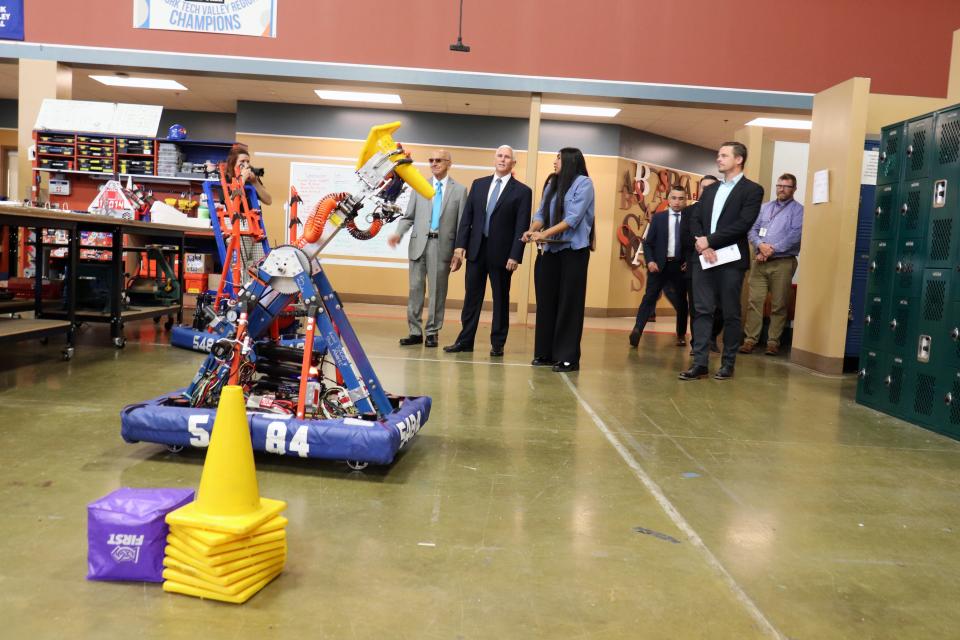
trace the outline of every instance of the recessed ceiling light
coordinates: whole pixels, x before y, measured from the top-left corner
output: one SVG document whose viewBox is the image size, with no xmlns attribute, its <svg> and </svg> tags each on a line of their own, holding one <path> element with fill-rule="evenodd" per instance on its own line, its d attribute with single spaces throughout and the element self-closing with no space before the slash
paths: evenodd
<svg viewBox="0 0 960 640">
<path fill-rule="evenodd" d="M 756 126 L 772 128 L 800 129 L 809 130 L 812 128 L 812 121 L 808 120 L 797 120 L 759 117 L 745 124 L 748 126 Z"/>
<path fill-rule="evenodd" d="M 314 90 L 320 99 L 339 101 L 351 101 L 390 104 L 402 104 L 400 96 L 396 94 L 374 93 L 343 91 Z"/>
<path fill-rule="evenodd" d="M 618 108 L 612 108 L 594 107 L 570 105 L 548 104 L 541 104 L 541 113 L 569 115 L 594 116 L 597 117 L 615 117 L 621 110 Z"/>
<path fill-rule="evenodd" d="M 177 90 L 187 90 L 189 89 L 177 81 L 166 79 L 144 78 L 116 76 L 90 75 L 90 78 L 106 85 L 133 88 L 143 88 Z"/>
</svg>

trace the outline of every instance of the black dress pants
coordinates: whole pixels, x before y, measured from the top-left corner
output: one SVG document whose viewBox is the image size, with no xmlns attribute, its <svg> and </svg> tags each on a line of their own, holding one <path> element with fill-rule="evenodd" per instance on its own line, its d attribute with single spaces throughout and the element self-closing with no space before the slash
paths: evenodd
<svg viewBox="0 0 960 640">
<path fill-rule="evenodd" d="M 648 272 L 645 293 L 638 310 L 635 325 L 640 328 L 641 335 L 649 318 L 654 312 L 661 292 L 665 294 L 667 298 L 676 311 L 676 334 L 681 337 L 686 335 L 688 311 L 687 292 L 687 281 L 681 269 L 681 264 L 679 260 L 669 261 L 656 273 Z"/>
<path fill-rule="evenodd" d="M 734 366 L 737 353 L 743 340 L 743 330 L 741 320 L 741 292 L 746 270 L 733 265 L 726 265 L 704 270 L 698 260 L 694 261 L 693 282 L 695 309 L 693 340 L 694 365 L 708 367 L 709 351 L 709 342 L 715 312 L 718 306 L 722 309 L 724 322 L 722 365 Z"/>
<path fill-rule="evenodd" d="M 590 249 L 586 247 L 582 249 L 565 249 L 555 252 L 546 252 L 538 256 L 535 267 L 536 321 L 534 356 L 544 360 L 580 364 L 580 345 L 583 328 L 588 266 Z"/>
<path fill-rule="evenodd" d="M 688 300 L 688 305 L 690 318 L 691 346 L 695 343 L 695 321 L 694 290 L 692 280 L 692 261 L 700 259 L 696 257 L 687 261 L 688 268 L 685 274 L 686 289 Z M 722 311 L 718 302 L 714 315 L 711 336 L 711 341 L 715 341 L 723 330 L 724 324 Z"/>
<path fill-rule="evenodd" d="M 501 264 L 493 264 L 488 255 L 487 246 L 488 240 L 483 238 L 477 260 L 467 262 L 465 280 L 465 294 L 461 317 L 462 328 L 455 342 L 467 346 L 473 346 L 479 323 L 487 281 L 489 279 L 492 291 L 493 309 L 491 336 L 491 345 L 496 348 L 502 348 L 506 341 L 509 328 L 509 294 L 512 272 L 506 269 L 506 260 Z"/>
</svg>

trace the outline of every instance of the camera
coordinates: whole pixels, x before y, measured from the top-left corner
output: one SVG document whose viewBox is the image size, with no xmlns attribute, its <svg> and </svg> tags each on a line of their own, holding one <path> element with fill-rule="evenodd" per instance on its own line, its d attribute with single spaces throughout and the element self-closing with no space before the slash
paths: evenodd
<svg viewBox="0 0 960 640">
<path fill-rule="evenodd" d="M 266 171 L 262 168 L 258 168 L 251 166 L 250 167 L 251 171 L 259 178 L 263 177 Z"/>
</svg>

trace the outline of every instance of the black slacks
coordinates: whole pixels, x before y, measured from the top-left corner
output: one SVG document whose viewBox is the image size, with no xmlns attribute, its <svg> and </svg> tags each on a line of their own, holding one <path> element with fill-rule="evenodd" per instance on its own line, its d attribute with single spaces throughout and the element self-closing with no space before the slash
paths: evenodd
<svg viewBox="0 0 960 640">
<path fill-rule="evenodd" d="M 556 252 L 546 252 L 538 256 L 534 271 L 536 298 L 536 323 L 534 356 L 543 360 L 580 364 L 580 345 L 583 329 L 588 266 L 590 251 L 587 247 L 579 250 L 567 249 Z"/>
<path fill-rule="evenodd" d="M 635 325 L 640 328 L 641 335 L 649 318 L 655 311 L 657 302 L 662 291 L 676 311 L 676 334 L 681 337 L 686 335 L 688 314 L 687 289 L 687 281 L 681 269 L 681 264 L 679 260 L 666 262 L 657 273 L 648 272 L 645 292 L 638 310 Z"/>
<path fill-rule="evenodd" d="M 465 294 L 461 317 L 462 328 L 456 340 L 458 344 L 473 346 L 479 322 L 488 278 L 492 289 L 493 313 L 491 335 L 491 346 L 502 349 L 506 341 L 509 328 L 509 292 L 512 273 L 506 269 L 506 259 L 500 264 L 493 264 L 488 255 L 487 246 L 488 240 L 484 238 L 476 261 L 467 261 L 465 280 Z"/>
<path fill-rule="evenodd" d="M 695 257 L 687 261 L 688 268 L 685 274 L 685 279 L 687 288 L 688 304 L 690 318 L 691 346 L 694 344 L 696 327 L 695 321 L 694 290 L 692 280 L 692 260 L 699 260 L 699 257 Z M 718 303 L 714 315 L 711 334 L 711 340 L 714 342 L 723 330 L 724 322 L 721 308 Z"/>
<path fill-rule="evenodd" d="M 745 273 L 744 269 L 731 265 L 726 265 L 703 270 L 698 259 L 693 262 L 693 281 L 695 310 L 693 339 L 694 365 L 708 366 L 710 337 L 715 312 L 718 306 L 722 309 L 724 322 L 722 364 L 733 366 L 743 338 L 743 332 L 741 320 L 741 294 Z"/>
</svg>

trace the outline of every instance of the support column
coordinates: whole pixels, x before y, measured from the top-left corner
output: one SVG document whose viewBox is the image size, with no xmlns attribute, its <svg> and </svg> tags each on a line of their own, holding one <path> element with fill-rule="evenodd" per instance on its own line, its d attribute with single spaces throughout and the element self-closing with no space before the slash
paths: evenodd
<svg viewBox="0 0 960 640">
<path fill-rule="evenodd" d="M 56 61 L 19 59 L 18 127 L 18 186 L 20 197 L 35 200 L 40 197 L 40 193 L 32 190 L 34 183 L 34 174 L 29 156 L 29 148 L 33 145 L 32 132 L 42 103 L 45 98 L 70 99 L 72 92 L 72 70 L 60 64 Z"/>
<path fill-rule="evenodd" d="M 842 373 L 857 226 L 863 147 L 870 102 L 870 79 L 853 78 L 815 95 L 813 108 L 806 190 L 809 200 L 804 212 L 803 235 L 800 257 L 800 273 L 791 358 L 796 363 L 823 373 L 838 374 Z M 822 169 L 829 172 L 829 203 L 812 204 L 814 174 Z"/>
<path fill-rule="evenodd" d="M 541 94 L 532 94 L 530 104 L 529 127 L 525 181 L 532 190 L 536 191 L 538 180 L 537 176 L 539 147 Z M 528 308 L 531 298 L 534 252 L 529 246 L 524 248 L 524 259 L 520 266 L 516 275 L 518 283 L 517 296 L 517 322 L 522 325 L 527 325 L 529 314 Z"/>
</svg>

